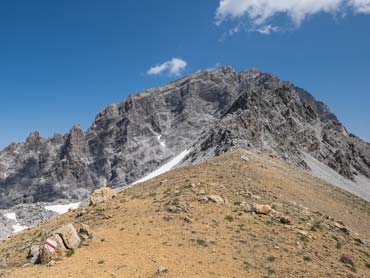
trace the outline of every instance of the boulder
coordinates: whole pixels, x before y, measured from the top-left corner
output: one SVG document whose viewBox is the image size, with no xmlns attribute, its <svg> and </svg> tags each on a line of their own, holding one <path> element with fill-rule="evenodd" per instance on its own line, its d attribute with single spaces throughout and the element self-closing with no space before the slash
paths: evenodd
<svg viewBox="0 0 370 278">
<path fill-rule="evenodd" d="M 49 262 L 53 260 L 57 260 L 63 257 L 67 249 L 65 247 L 62 239 L 58 234 L 54 234 L 48 238 L 47 239 L 44 244 L 40 247 L 40 251 L 38 263 L 44 264 L 48 264 Z"/>
<path fill-rule="evenodd" d="M 46 264 L 53 260 L 55 256 L 54 256 L 53 252 L 52 252 L 45 246 L 41 246 L 40 251 L 40 253 L 38 263 L 42 264 Z"/>
<path fill-rule="evenodd" d="M 54 234 L 49 237 L 49 239 L 50 239 L 56 242 L 57 244 L 56 252 L 61 254 L 67 251 L 67 249 L 65 245 L 64 244 L 62 237 L 58 234 Z"/>
<path fill-rule="evenodd" d="M 116 197 L 117 196 L 117 192 L 114 190 L 108 187 L 103 187 L 94 191 L 90 197 L 90 205 L 94 205 L 108 201 Z"/>
<path fill-rule="evenodd" d="M 55 231 L 54 234 L 60 235 L 60 236 L 62 239 L 66 248 L 69 249 L 73 249 L 78 248 L 81 241 L 81 240 L 73 224 L 68 224 Z"/>
<path fill-rule="evenodd" d="M 31 263 L 36 264 L 46 264 L 53 260 L 55 260 L 59 259 L 64 256 L 64 255 L 67 250 L 64 245 L 62 238 L 57 234 L 54 234 L 49 237 L 46 240 L 42 245 L 34 245 L 30 247 L 27 258 Z"/>
</svg>

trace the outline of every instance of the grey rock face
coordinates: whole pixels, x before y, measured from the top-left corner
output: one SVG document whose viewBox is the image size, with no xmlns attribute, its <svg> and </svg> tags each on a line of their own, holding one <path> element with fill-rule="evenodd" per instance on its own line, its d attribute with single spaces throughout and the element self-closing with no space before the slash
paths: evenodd
<svg viewBox="0 0 370 278">
<path fill-rule="evenodd" d="M 90 128 L 84 133 L 79 126 L 73 127 L 69 133 L 63 136 L 57 134 L 50 138 L 41 138 L 37 132 L 32 133 L 25 143 L 13 143 L 0 152 L 0 208 L 8 208 L 20 203 L 50 202 L 63 199 L 72 201 L 84 198 L 96 188 L 106 185 L 113 187 L 121 187 L 127 185 L 144 176 L 186 149 L 193 148 L 183 164 L 192 164 L 239 147 L 251 147 L 272 152 L 289 161 L 307 168 L 302 158 L 301 151 L 307 152 L 345 177 L 352 179 L 360 174 L 370 178 L 370 145 L 359 138 L 348 133 L 345 128 L 325 104 L 317 101 L 307 92 L 271 75 L 253 70 L 237 73 L 230 67 L 223 67 L 213 71 L 207 71 L 188 76 L 160 88 L 151 89 L 139 94 L 129 96 L 125 101 L 110 106 L 98 114 Z"/>
<path fill-rule="evenodd" d="M 11 221 L 7 218 L 1 213 L 0 214 L 0 240 L 2 240 L 6 238 L 13 232 L 12 225 Z"/>
<path fill-rule="evenodd" d="M 38 225 L 44 222 L 52 217 L 58 215 L 54 212 L 45 210 L 45 205 L 47 204 L 36 203 L 34 204 L 20 204 L 15 206 L 10 209 L 6 210 L 0 210 L 0 240 L 6 238 L 14 232 L 13 226 L 32 227 Z M 10 213 L 14 214 L 16 220 L 7 218 L 6 215 Z"/>
<path fill-rule="evenodd" d="M 188 157 L 188 163 L 194 163 L 233 149 L 251 147 L 271 152 L 297 165 L 306 166 L 301 153 L 302 151 L 310 154 L 345 177 L 352 180 L 359 174 L 370 178 L 369 160 L 370 156 L 370 145 L 359 138 L 347 132 L 345 128 L 325 104 L 316 101 L 309 93 L 286 82 L 282 82 L 271 75 L 257 72 L 252 70 L 240 73 L 242 84 L 238 98 L 231 104 L 230 108 L 220 121 L 208 130 L 204 131 L 197 143 L 193 147 L 193 151 Z"/>
<path fill-rule="evenodd" d="M 44 204 L 36 203 L 34 204 L 20 204 L 15 206 L 11 208 L 11 212 L 15 213 L 16 215 L 17 220 L 20 225 L 30 227 L 38 225 L 44 222 L 52 217 L 58 215 L 54 212 L 46 210 Z"/>
</svg>

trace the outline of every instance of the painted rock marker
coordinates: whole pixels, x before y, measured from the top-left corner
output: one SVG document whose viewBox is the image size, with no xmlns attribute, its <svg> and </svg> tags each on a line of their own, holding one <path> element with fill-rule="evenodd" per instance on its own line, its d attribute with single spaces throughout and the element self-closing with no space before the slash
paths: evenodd
<svg viewBox="0 0 370 278">
<path fill-rule="evenodd" d="M 54 252 L 58 244 L 54 240 L 48 239 L 47 239 L 44 244 L 44 246 L 50 253 Z"/>
</svg>

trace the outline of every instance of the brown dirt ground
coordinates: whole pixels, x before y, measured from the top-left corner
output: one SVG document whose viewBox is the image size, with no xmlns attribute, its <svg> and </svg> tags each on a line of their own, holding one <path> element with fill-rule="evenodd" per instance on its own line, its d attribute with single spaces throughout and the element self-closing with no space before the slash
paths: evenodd
<svg viewBox="0 0 370 278">
<path fill-rule="evenodd" d="M 117 198 L 108 203 L 78 209 L 53 219 L 42 226 L 31 228 L 0 243 L 0 277 L 177 277 L 350 277 L 370 277 L 370 204 L 285 163 L 267 154 L 260 154 L 242 150 L 227 154 L 200 165 L 178 169 L 119 193 Z M 53 267 L 28 265 L 26 258 L 28 249 L 33 243 L 42 243 L 48 231 L 70 222 L 88 224 L 94 230 L 95 238 L 87 241 L 71 256 L 59 261 Z M 270 204 L 277 203 L 277 210 L 290 217 L 294 225 L 285 225 L 267 216 L 246 212 L 243 202 L 248 206 L 253 203 Z M 228 200 L 225 205 L 199 201 L 207 194 L 219 195 Z M 353 256 L 355 264 L 352 268 L 338 260 L 343 253 Z M 349 235 L 335 227 L 333 219 L 342 221 L 351 231 Z M 174 213 L 167 210 L 169 205 L 175 205 L 186 210 Z M 169 268 L 167 273 L 157 274 L 157 269 L 162 266 Z M 241 156 L 249 157 L 249 161 L 242 160 Z M 190 219 L 190 223 L 184 220 L 185 216 Z M 261 198 L 252 198 L 250 193 Z M 307 236 L 298 233 L 301 229 Z M 359 242 L 358 236 L 364 243 Z"/>
</svg>

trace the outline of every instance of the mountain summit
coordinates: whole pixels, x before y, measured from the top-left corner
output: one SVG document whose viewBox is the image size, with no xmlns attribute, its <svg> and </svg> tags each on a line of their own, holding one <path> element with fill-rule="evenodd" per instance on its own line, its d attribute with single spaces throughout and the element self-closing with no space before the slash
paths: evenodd
<svg viewBox="0 0 370 278">
<path fill-rule="evenodd" d="M 370 144 L 349 133 L 343 125 L 324 103 L 315 100 L 312 95 L 288 82 L 282 81 L 273 75 L 252 69 L 238 73 L 231 67 L 221 67 L 212 71 L 205 71 L 188 76 L 160 88 L 155 88 L 130 96 L 121 103 L 111 105 L 98 114 L 90 128 L 84 133 L 78 125 L 74 127 L 64 136 L 57 134 L 50 138 L 41 138 L 37 132 L 33 132 L 24 143 L 13 143 L 0 152 L 0 208 L 8 208 L 20 203 L 49 202 L 60 200 L 82 200 L 94 189 L 106 185 L 114 187 L 125 187 L 150 173 L 186 150 L 189 154 L 177 165 L 187 165 L 201 162 L 207 159 L 238 148 L 249 148 L 270 153 L 302 168 L 311 169 L 318 175 L 335 172 L 344 183 L 336 184 L 370 201 Z"/>
</svg>

